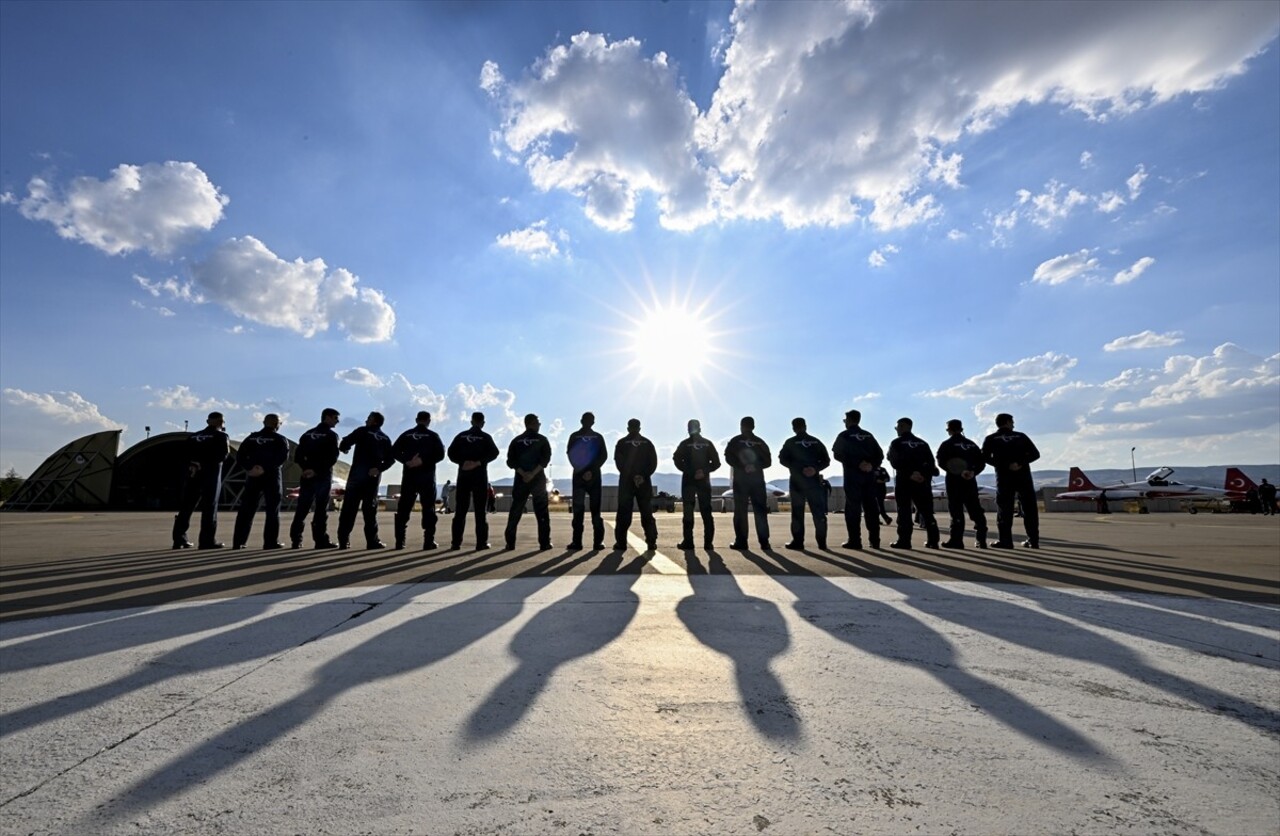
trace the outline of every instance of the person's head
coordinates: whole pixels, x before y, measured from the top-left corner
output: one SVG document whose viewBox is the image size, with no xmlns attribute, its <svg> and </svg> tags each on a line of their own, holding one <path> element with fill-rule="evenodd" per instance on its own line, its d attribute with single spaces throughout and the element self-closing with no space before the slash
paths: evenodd
<svg viewBox="0 0 1280 836">
<path fill-rule="evenodd" d="M 482 412 L 476 411 L 471 415 L 471 427 L 478 429 L 483 427 L 485 423 L 485 417 Z"/>
<path fill-rule="evenodd" d="M 896 423 L 894 427 L 899 437 L 911 434 L 913 425 L 912 419 L 906 417 L 901 417 Z"/>
<path fill-rule="evenodd" d="M 639 433 L 641 426 L 639 419 L 632 418 L 627 423 L 627 427 L 628 433 L 633 435 Z"/>
<path fill-rule="evenodd" d="M 690 419 L 687 424 L 688 431 L 691 436 L 699 435 L 701 431 L 700 421 L 697 419 Z"/>
<path fill-rule="evenodd" d="M 584 412 L 581 418 L 581 425 L 583 429 L 590 429 L 595 424 L 595 415 L 589 411 L 588 412 Z"/>
<path fill-rule="evenodd" d="M 1000 413 L 995 418 L 996 426 L 1000 429 L 1012 429 L 1014 426 L 1014 419 L 1012 415 L 1008 413 Z"/>
<path fill-rule="evenodd" d="M 740 422 L 740 428 L 743 433 L 749 434 L 753 432 L 755 428 L 755 422 L 753 417 L 749 416 L 744 416 Z"/>
<path fill-rule="evenodd" d="M 431 422 L 431 414 L 427 411 L 418 411 L 416 418 L 416 422 L 418 426 L 425 428 L 429 427 Z"/>
<path fill-rule="evenodd" d="M 963 434 L 963 423 L 958 419 L 949 419 L 946 424 L 946 430 L 948 434 L 954 436 Z"/>
<path fill-rule="evenodd" d="M 215 429 L 222 429 L 225 423 L 223 413 L 215 411 L 208 414 L 207 419 L 207 427 Z"/>
<path fill-rule="evenodd" d="M 540 422 L 538 416 L 532 413 L 528 413 L 524 418 L 524 424 L 527 432 L 537 432 L 540 428 Z"/>
<path fill-rule="evenodd" d="M 331 408 L 326 408 L 322 410 L 321 423 L 327 426 L 332 427 L 336 426 L 340 421 L 340 414 L 338 410 Z"/>
<path fill-rule="evenodd" d="M 797 417 L 792 420 L 791 425 L 794 432 L 799 434 L 807 431 L 807 425 L 805 419 L 800 417 Z"/>
<path fill-rule="evenodd" d="M 365 426 L 371 429 L 380 429 L 384 423 L 384 416 L 380 413 L 375 411 L 368 414 L 365 424 Z"/>
<path fill-rule="evenodd" d="M 281 423 L 278 415 L 274 413 L 268 413 L 263 418 L 263 428 L 272 432 L 277 431 Z"/>
<path fill-rule="evenodd" d="M 860 410 L 852 409 L 846 412 L 844 418 L 845 427 L 851 429 L 860 425 L 861 415 Z"/>
</svg>

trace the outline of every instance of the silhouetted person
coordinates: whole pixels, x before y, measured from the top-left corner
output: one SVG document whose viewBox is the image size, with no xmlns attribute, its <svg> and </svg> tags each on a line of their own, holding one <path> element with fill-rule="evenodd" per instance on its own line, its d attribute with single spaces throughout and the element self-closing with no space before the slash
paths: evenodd
<svg viewBox="0 0 1280 836">
<path fill-rule="evenodd" d="M 453 484 L 451 480 L 447 480 L 441 491 L 441 497 L 442 513 L 447 514 L 452 513 L 452 506 L 451 502 L 453 491 Z"/>
<path fill-rule="evenodd" d="M 895 500 L 898 507 L 897 538 L 889 547 L 897 549 L 910 549 L 913 528 L 912 509 L 914 505 L 926 534 L 926 548 L 938 549 L 940 535 L 933 511 L 932 478 L 939 472 L 934 462 L 934 456 L 927 442 L 912 433 L 913 421 L 903 416 L 895 425 L 897 436 L 889 445 L 887 457 L 895 472 Z"/>
<path fill-rule="evenodd" d="M 448 459 L 459 466 L 459 477 L 454 493 L 456 500 L 450 549 L 460 549 L 465 528 L 467 511 L 474 507 L 477 549 L 489 549 L 487 516 L 490 488 L 486 466 L 499 457 L 499 451 L 492 437 L 484 431 L 485 417 L 482 412 L 473 412 L 471 419 L 471 427 L 455 435 L 448 449 Z"/>
<path fill-rule="evenodd" d="M 221 549 L 224 545 L 216 540 L 217 514 L 223 475 L 223 467 L 230 453 L 229 439 L 224 429 L 224 417 L 219 411 L 208 414 L 206 428 L 189 436 L 185 445 L 187 465 L 181 504 L 172 529 L 173 549 L 190 548 L 191 544 L 186 537 L 192 513 L 203 502 L 198 544 L 200 549 Z"/>
<path fill-rule="evenodd" d="M 437 525 L 436 502 L 436 465 L 444 459 L 445 453 L 443 443 L 438 434 L 430 429 L 431 415 L 426 411 L 418 411 L 415 426 L 403 432 L 393 444 L 393 457 L 403 465 L 402 484 L 394 520 L 395 549 L 405 549 L 408 523 L 416 500 L 421 502 L 421 526 L 423 534 L 423 550 L 437 549 L 435 538 Z"/>
<path fill-rule="evenodd" d="M 333 477 L 333 468 L 339 456 L 339 437 L 333 428 L 341 421 L 337 409 L 327 408 L 322 411 L 321 423 L 302 435 L 294 452 L 294 460 L 301 470 L 298 501 L 290 530 L 291 547 L 296 549 L 301 547 L 306 517 L 313 506 L 312 533 L 314 547 L 318 549 L 336 548 L 337 544 L 331 541 L 326 530 Z"/>
<path fill-rule="evenodd" d="M 1261 510 L 1264 515 L 1272 515 L 1276 514 L 1276 501 L 1277 491 L 1276 486 L 1264 478 L 1257 489 L 1259 500 L 1261 504 Z"/>
<path fill-rule="evenodd" d="M 1029 465 L 1040 458 L 1039 451 L 1026 435 L 1014 430 L 1014 420 L 1012 414 L 1002 413 L 996 416 L 997 430 L 985 438 L 982 449 L 985 460 L 994 467 L 997 479 L 997 516 L 998 538 L 992 547 L 1005 549 L 1014 548 L 1012 529 L 1016 502 L 1020 504 L 1027 538 L 1023 546 L 1039 549 L 1038 510 L 1033 479 Z"/>
<path fill-rule="evenodd" d="M 837 437 L 832 447 L 832 456 L 843 465 L 843 482 L 845 494 L 844 517 L 849 539 L 841 545 L 845 549 L 862 550 L 861 520 L 865 518 L 868 543 L 873 548 L 880 548 L 880 523 L 882 506 L 877 500 L 879 493 L 876 475 L 884 459 L 883 449 L 873 435 L 860 427 L 861 412 L 849 409 L 844 419 L 846 430 Z"/>
<path fill-rule="evenodd" d="M 552 548 L 550 537 L 549 501 L 547 489 L 545 470 L 551 459 L 551 449 L 548 439 L 540 433 L 540 421 L 535 414 L 529 413 L 524 418 L 525 432 L 510 441 L 506 462 L 514 471 L 511 506 L 505 531 L 505 546 L 508 551 L 514 549 L 519 521 L 524 512 L 526 502 L 531 498 L 536 522 L 539 547 L 543 551 Z"/>
<path fill-rule="evenodd" d="M 758 543 L 762 549 L 770 549 L 768 513 L 768 499 L 764 471 L 772 465 L 771 452 L 766 442 L 755 435 L 755 422 L 753 417 L 748 416 L 741 419 L 740 425 L 741 433 L 730 440 L 725 449 L 724 460 L 731 468 L 731 483 L 734 502 L 733 526 L 735 536 L 730 548 L 742 550 L 748 547 L 748 535 L 747 518 L 749 504 L 754 515 Z"/>
<path fill-rule="evenodd" d="M 882 466 L 876 469 L 875 477 L 876 485 L 876 498 L 879 514 L 883 524 L 887 525 L 892 523 L 893 519 L 887 512 L 886 503 L 888 488 L 891 478 L 887 470 Z"/>
<path fill-rule="evenodd" d="M 722 465 L 714 444 L 702 437 L 700 422 L 693 418 L 687 424 L 689 436 L 678 445 L 673 456 L 673 462 L 682 475 L 681 487 L 683 539 L 677 548 L 687 550 L 694 549 L 694 505 L 696 500 L 703 524 L 704 544 L 706 549 L 714 549 L 714 520 L 711 508 L 711 483 L 710 474 Z"/>
<path fill-rule="evenodd" d="M 581 549 L 584 530 L 584 513 L 588 504 L 590 508 L 594 549 L 604 548 L 605 528 L 601 511 L 602 497 L 601 468 L 609 458 L 605 438 L 593 429 L 595 417 L 590 411 L 582 415 L 580 429 L 569 435 L 566 452 L 572 467 L 572 532 L 569 550 Z"/>
<path fill-rule="evenodd" d="M 263 419 L 263 429 L 252 433 L 241 443 L 237 452 L 237 463 L 244 469 L 246 477 L 235 522 L 233 537 L 233 549 L 245 548 L 260 499 L 265 501 L 264 549 L 279 549 L 284 547 L 279 541 L 279 515 L 283 488 L 282 467 L 289 457 L 289 443 L 278 431 L 280 420 L 277 414 L 266 414 Z"/>
<path fill-rule="evenodd" d="M 371 411 L 364 424 L 342 439 L 339 448 L 342 454 L 355 448 L 338 525 L 338 544 L 341 549 L 349 549 L 351 533 L 354 527 L 357 511 L 363 511 L 364 530 L 367 549 L 383 549 L 386 545 L 379 540 L 377 515 L 378 509 L 378 496 L 381 474 L 395 463 L 392 440 L 380 429 L 384 423 L 384 415 Z"/>
<path fill-rule="evenodd" d="M 985 513 L 980 504 L 979 486 L 975 477 L 987 467 L 981 449 L 977 444 L 964 436 L 962 422 L 958 419 L 947 420 L 946 427 L 949 438 L 940 444 L 936 456 L 936 461 L 945 473 L 945 482 L 950 522 L 949 539 L 941 544 L 944 549 L 964 549 L 963 537 L 966 511 L 973 522 L 977 548 L 986 550 L 988 530 Z"/>
<path fill-rule="evenodd" d="M 638 419 L 630 419 L 627 425 L 628 433 L 615 444 L 614 461 L 619 472 L 618 505 L 615 523 L 615 550 L 625 550 L 627 546 L 626 540 L 632 519 L 633 503 L 638 503 L 642 527 L 648 548 L 652 550 L 657 547 L 657 530 L 652 507 L 653 491 L 651 478 L 657 467 L 657 454 L 652 442 L 640 434 L 641 424 Z"/>
<path fill-rule="evenodd" d="M 821 471 L 831 463 L 825 444 L 807 433 L 807 424 L 803 418 L 796 418 L 791 422 L 795 435 L 784 442 L 779 455 L 779 463 L 790 470 L 789 488 L 791 497 L 791 541 L 786 544 L 787 549 L 803 549 L 805 536 L 804 512 L 807 504 L 813 517 L 815 540 L 818 548 L 824 551 L 827 547 L 827 496 L 822 484 Z"/>
</svg>

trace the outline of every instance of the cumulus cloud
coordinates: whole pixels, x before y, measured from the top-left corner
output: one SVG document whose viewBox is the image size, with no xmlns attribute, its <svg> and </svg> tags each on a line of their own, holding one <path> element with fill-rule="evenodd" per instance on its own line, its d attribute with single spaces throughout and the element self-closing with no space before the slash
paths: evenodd
<svg viewBox="0 0 1280 836">
<path fill-rule="evenodd" d="M 1150 330 L 1146 330 L 1137 334 L 1117 338 L 1107 343 L 1103 347 L 1105 351 L 1110 352 L 1166 347 L 1181 344 L 1184 340 L 1182 332 L 1176 331 L 1159 334 Z"/>
<path fill-rule="evenodd" d="M 58 391 L 46 393 L 35 393 L 13 388 L 4 388 L 3 392 L 8 402 L 13 405 L 32 409 L 44 417 L 61 424 L 70 425 L 85 425 L 90 428 L 113 429 L 127 429 L 124 425 L 108 418 L 100 412 L 99 407 L 73 391 Z"/>
<path fill-rule="evenodd" d="M 868 263 L 870 267 L 877 268 L 884 267 L 887 263 L 887 255 L 897 254 L 900 250 L 895 245 L 887 244 L 880 248 L 872 251 L 868 257 Z"/>
<path fill-rule="evenodd" d="M 385 385 L 381 378 L 369 370 L 362 367 L 354 367 L 335 372 L 334 378 L 339 381 L 367 388 L 379 388 Z"/>
<path fill-rule="evenodd" d="M 229 201 L 193 162 L 169 162 L 138 165 L 123 164 L 116 167 L 106 181 L 86 176 L 74 178 L 63 192 L 42 177 L 31 178 L 27 196 L 18 203 L 19 211 L 27 219 L 50 222 L 62 238 L 80 241 L 113 256 L 143 249 L 155 255 L 166 255 L 194 236 L 212 229 L 223 218 L 223 208 Z"/>
<path fill-rule="evenodd" d="M 724 70 L 707 112 L 699 114 L 664 53 L 647 53 L 636 39 L 614 41 L 586 31 L 555 47 L 519 78 L 508 79 L 493 61 L 485 63 L 478 82 L 503 108 L 499 140 L 539 187 L 577 194 L 591 220 L 611 230 L 630 226 L 639 194 L 656 196 L 664 225 L 683 230 L 727 218 L 777 219 L 788 227 L 847 224 L 863 218 L 882 229 L 913 224 L 938 216 L 942 206 L 933 189 L 961 186 L 963 161 L 952 147 L 967 134 L 993 129 L 1018 105 L 1055 104 L 1101 122 L 1185 94 L 1214 90 L 1239 73 L 1275 36 L 1280 20 L 1275 3 L 1126 4 L 1047 2 L 1011 5 L 956 2 L 931 5 L 847 3 L 742 3 L 735 7 L 722 52 Z M 1068 188 L 1036 209 L 1044 219 L 1080 202 Z M 1130 200 L 1141 192 L 1143 172 L 1129 182 Z"/>
<path fill-rule="evenodd" d="M 1151 257 L 1143 257 L 1128 268 L 1117 272 L 1114 278 L 1114 283 L 1118 285 L 1131 282 L 1143 274 L 1149 267 L 1155 263 L 1155 259 Z"/>
<path fill-rule="evenodd" d="M 1019 360 L 1013 363 L 998 363 L 985 372 L 972 376 L 961 383 L 943 390 L 925 391 L 923 395 L 929 397 L 972 398 L 979 397 L 988 397 L 999 392 L 1022 391 L 1033 385 L 1043 385 L 1061 380 L 1079 361 L 1075 358 L 1055 352 L 1047 352 L 1040 355 Z"/>
<path fill-rule="evenodd" d="M 1095 165 L 1092 152 L 1085 150 L 1087 151 L 1082 152 L 1079 161 L 1081 168 L 1091 168 Z"/>
<path fill-rule="evenodd" d="M 389 340 L 395 331 L 396 313 L 379 290 L 359 286 L 359 278 L 343 268 L 329 269 L 322 259 L 284 261 L 252 235 L 225 241 L 205 260 L 192 265 L 191 270 L 194 284 L 203 298 L 221 305 L 247 320 L 294 331 L 306 337 L 334 328 L 346 331 L 350 340 L 358 342 L 379 342 Z"/>
<path fill-rule="evenodd" d="M 1031 281 L 1051 285 L 1058 285 L 1079 277 L 1086 277 L 1094 275 L 1099 266 L 1099 261 L 1089 249 L 1082 249 L 1077 252 L 1062 255 L 1048 260 L 1038 265 Z"/>
<path fill-rule="evenodd" d="M 876 391 L 869 391 L 860 395 L 856 395 L 851 399 L 857 402 L 875 400 L 881 398 L 882 394 Z"/>
<path fill-rule="evenodd" d="M 173 410 L 202 411 L 220 409 L 243 409 L 252 407 L 221 399 L 201 397 L 195 393 L 187 385 L 176 385 L 168 388 L 159 388 L 144 386 L 144 391 L 152 392 L 152 400 L 147 403 L 149 407 Z"/>
<path fill-rule="evenodd" d="M 1133 175 L 1127 179 L 1126 184 L 1128 186 L 1130 199 L 1136 199 L 1142 192 L 1143 185 L 1148 176 L 1146 172 L 1145 167 L 1140 165 Z"/>
<path fill-rule="evenodd" d="M 133 277 L 137 283 L 153 297 L 167 296 L 173 299 L 195 304 L 201 304 L 206 301 L 191 282 L 179 282 L 175 277 L 170 277 L 163 280 L 152 280 L 140 275 L 135 274 Z"/>
<path fill-rule="evenodd" d="M 533 259 L 556 257 L 561 253 L 557 241 L 547 229 L 548 222 L 544 219 L 522 230 L 515 230 L 497 237 L 496 242 L 498 246 L 527 256 Z M 565 236 L 562 231 L 559 235 L 563 241 Z"/>
</svg>

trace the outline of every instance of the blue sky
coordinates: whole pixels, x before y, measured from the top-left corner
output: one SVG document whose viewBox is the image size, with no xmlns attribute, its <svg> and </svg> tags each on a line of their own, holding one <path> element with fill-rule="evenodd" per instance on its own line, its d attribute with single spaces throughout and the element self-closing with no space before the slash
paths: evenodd
<svg viewBox="0 0 1280 836">
<path fill-rule="evenodd" d="M 1276 462 L 1280 457 L 1280 3 L 375 3 L 3 3 L 0 15 L 0 467 L 28 472 L 62 443 L 105 427 L 124 427 L 124 445 L 222 409 L 236 438 L 276 411 L 293 438 L 332 404 L 350 428 L 376 408 L 394 435 L 425 407 L 448 437 L 478 408 L 503 446 L 529 411 L 540 414 L 564 472 L 562 442 L 588 408 L 611 437 L 637 416 L 667 461 L 691 416 L 723 443 L 747 413 L 777 449 L 797 414 L 829 442 L 851 406 L 886 444 L 903 414 L 934 444 L 952 416 L 981 438 L 996 412 L 1011 411 L 1044 452 L 1043 467 L 1125 467 L 1133 445 L 1141 466 Z"/>
</svg>

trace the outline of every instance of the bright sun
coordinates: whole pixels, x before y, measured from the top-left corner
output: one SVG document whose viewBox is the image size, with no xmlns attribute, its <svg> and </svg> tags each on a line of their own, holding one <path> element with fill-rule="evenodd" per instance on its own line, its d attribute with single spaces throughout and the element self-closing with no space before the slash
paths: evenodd
<svg viewBox="0 0 1280 836">
<path fill-rule="evenodd" d="M 637 319 L 631 336 L 635 365 L 641 377 L 669 384 L 687 384 L 701 377 L 703 372 L 713 363 L 713 356 L 716 352 L 712 323 L 700 311 L 680 304 L 654 305 Z"/>
</svg>

